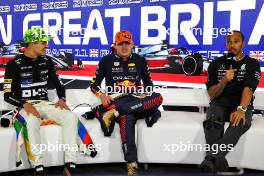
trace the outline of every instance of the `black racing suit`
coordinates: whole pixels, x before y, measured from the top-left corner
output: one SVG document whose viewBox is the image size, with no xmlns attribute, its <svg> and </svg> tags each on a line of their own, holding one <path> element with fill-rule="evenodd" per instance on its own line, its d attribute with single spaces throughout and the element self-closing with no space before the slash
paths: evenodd
<svg viewBox="0 0 264 176">
<path fill-rule="evenodd" d="M 51 59 L 47 57 L 39 57 L 35 59 L 29 58 L 24 55 L 20 55 L 12 61 L 8 62 L 7 66 L 5 70 L 4 87 L 4 100 L 13 105 L 18 107 L 22 107 L 26 100 L 48 100 L 48 96 L 47 92 L 48 86 L 48 81 L 51 81 L 54 85 L 57 91 L 58 97 L 65 100 L 65 89 L 63 83 L 59 80 L 54 67 L 53 63 Z"/>
<path fill-rule="evenodd" d="M 72 112 L 65 109 L 57 108 L 53 103 L 48 101 L 48 96 L 47 92 L 48 86 L 48 81 L 51 81 L 54 85 L 57 91 L 58 97 L 65 100 L 65 89 L 63 84 L 59 79 L 56 73 L 52 60 L 47 57 L 29 58 L 24 55 L 20 55 L 13 60 L 8 62 L 5 72 L 4 85 L 4 98 L 8 103 L 21 108 L 16 117 L 19 122 L 25 127 L 27 133 L 24 137 L 27 142 L 25 143 L 30 162 L 33 167 L 36 167 L 43 164 L 43 156 L 40 147 L 41 142 L 40 133 L 40 127 L 42 119 L 51 119 L 62 126 L 63 134 L 62 133 L 63 143 L 69 146 L 74 146 L 77 142 L 77 126 L 78 120 Z M 76 151 L 69 148 L 69 150 L 65 151 L 65 155 L 64 159 L 65 163 L 76 163 L 77 157 Z M 23 105 L 26 101 L 32 104 L 39 113 L 41 118 L 38 118 L 31 113 L 28 114 L 23 107 Z"/>
<path fill-rule="evenodd" d="M 113 102 L 107 109 L 111 109 L 115 108 L 119 113 L 120 115 L 117 120 L 119 122 L 122 141 L 125 160 L 128 162 L 133 162 L 137 160 L 137 150 L 135 142 L 135 124 L 137 119 L 142 118 L 154 117 L 160 116 L 158 109 L 162 102 L 162 96 L 158 93 L 152 93 L 153 86 L 146 60 L 142 57 L 136 54 L 132 54 L 131 56 L 126 59 L 124 59 L 117 55 L 114 54 L 103 57 L 99 64 L 95 74 L 93 78 L 91 86 L 91 90 L 97 95 L 101 90 L 100 86 L 104 77 L 106 84 L 106 93 L 109 94 L 117 93 L 138 94 L 144 93 L 151 92 L 151 95 L 141 99 L 130 96 L 126 96 L 118 99 Z M 141 81 L 143 81 L 144 86 L 141 85 Z"/>
<path fill-rule="evenodd" d="M 209 108 L 206 115 L 206 119 L 203 124 L 204 128 L 205 136 L 207 144 L 212 145 L 211 150 L 207 154 L 222 159 L 226 156 L 231 147 L 234 147 L 237 143 L 241 135 L 245 133 L 250 127 L 252 118 L 253 104 L 254 97 L 252 97 L 250 105 L 249 105 L 245 115 L 246 117 L 246 124 L 243 126 L 242 122 L 237 126 L 233 126 L 231 123 L 224 133 L 224 126 L 225 122 L 229 122 L 230 114 L 235 111 L 240 104 L 242 94 L 244 87 L 248 87 L 254 92 L 259 82 L 261 73 L 260 70 L 260 66 L 258 61 L 247 56 L 244 57 L 244 58 L 238 61 L 234 61 L 232 63 L 225 57 L 221 57 L 214 60 L 210 65 L 208 69 L 208 79 L 206 83 L 207 90 L 212 86 L 218 84 L 225 75 L 225 70 L 229 69 L 231 64 L 233 69 L 237 69 L 234 76 L 233 80 L 227 83 L 222 93 L 217 97 L 211 100 Z M 225 145 L 226 148 L 223 150 L 213 151 L 212 149 L 213 145 Z"/>
</svg>

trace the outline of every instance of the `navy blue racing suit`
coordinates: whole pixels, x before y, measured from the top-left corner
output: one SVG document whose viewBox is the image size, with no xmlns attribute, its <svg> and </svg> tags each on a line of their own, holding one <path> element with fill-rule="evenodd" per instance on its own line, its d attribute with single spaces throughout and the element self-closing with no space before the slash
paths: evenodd
<svg viewBox="0 0 264 176">
<path fill-rule="evenodd" d="M 124 59 L 119 56 L 115 54 L 104 56 L 99 63 L 98 67 L 92 81 L 91 88 L 92 92 L 96 95 L 103 91 L 101 89 L 101 84 L 104 78 L 106 83 L 106 94 L 125 93 L 130 95 L 115 100 L 109 107 L 105 107 L 109 110 L 112 109 L 116 109 L 120 115 L 117 119 L 118 124 L 119 122 L 122 142 L 122 146 L 124 154 L 124 159 L 128 162 L 132 162 L 137 161 L 137 150 L 135 142 L 135 124 L 138 118 L 160 117 L 160 113 L 158 109 L 162 102 L 162 96 L 158 93 L 152 93 L 153 87 L 153 83 L 151 79 L 148 67 L 145 58 L 140 56 L 136 54 L 131 54 L 131 56 L 126 59 Z M 131 95 L 135 94 L 148 93 L 146 92 L 151 92 L 150 96 L 146 96 L 145 98 L 138 98 Z M 153 121 L 152 124 L 147 126 L 153 126 Z M 142 86 L 141 81 L 144 81 Z"/>
</svg>

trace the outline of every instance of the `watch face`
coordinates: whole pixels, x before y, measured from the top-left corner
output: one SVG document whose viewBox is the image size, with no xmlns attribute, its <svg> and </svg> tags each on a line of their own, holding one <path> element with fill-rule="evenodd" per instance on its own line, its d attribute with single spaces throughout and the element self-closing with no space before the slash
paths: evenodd
<svg viewBox="0 0 264 176">
<path fill-rule="evenodd" d="M 239 109 L 245 112 L 247 111 L 247 107 L 243 106 L 238 106 L 237 109 Z"/>
</svg>

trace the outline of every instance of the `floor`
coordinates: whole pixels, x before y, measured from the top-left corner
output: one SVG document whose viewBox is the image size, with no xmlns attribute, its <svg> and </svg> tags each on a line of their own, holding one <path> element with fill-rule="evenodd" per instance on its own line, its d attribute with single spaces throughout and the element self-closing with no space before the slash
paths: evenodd
<svg viewBox="0 0 264 176">
<path fill-rule="evenodd" d="M 170 176 L 208 176 L 213 174 L 200 173 L 198 167 L 195 165 L 190 165 L 168 164 L 151 164 L 147 165 L 149 166 L 148 170 L 145 170 L 143 164 L 139 164 L 140 174 L 140 175 L 145 176 L 159 176 L 163 175 Z M 78 168 L 78 172 L 77 176 L 119 176 L 126 175 L 126 171 L 125 169 L 126 165 L 123 163 L 108 164 L 110 163 L 106 164 L 99 164 L 79 165 Z M 32 170 L 23 170 L 25 171 L 20 171 L 5 173 L 0 174 L 0 176 L 31 176 L 32 174 Z M 47 170 L 48 176 L 57 176 L 61 175 L 62 169 L 62 167 L 50 167 L 52 168 L 47 168 Z M 246 169 L 244 174 L 242 175 L 249 176 L 263 176 L 264 172 L 263 171 L 259 171 Z M 231 168 L 232 171 L 235 171 L 235 168 Z M 233 174 L 228 174 L 231 175 L 235 175 Z"/>
</svg>

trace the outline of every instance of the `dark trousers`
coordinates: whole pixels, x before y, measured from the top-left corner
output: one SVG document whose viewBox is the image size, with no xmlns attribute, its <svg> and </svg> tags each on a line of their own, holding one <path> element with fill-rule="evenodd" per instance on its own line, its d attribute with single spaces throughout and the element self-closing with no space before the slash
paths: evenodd
<svg viewBox="0 0 264 176">
<path fill-rule="evenodd" d="M 154 93 L 150 96 L 148 96 L 142 99 L 137 98 L 132 96 L 126 96 L 121 98 L 114 101 L 114 105 L 121 115 L 116 119 L 120 126 L 120 130 L 122 142 L 122 148 L 124 153 L 124 157 L 125 161 L 130 162 L 138 161 L 137 160 L 137 149 L 135 141 L 135 126 L 136 122 L 138 119 L 147 118 L 151 116 L 156 112 L 158 111 L 158 107 L 160 106 L 162 102 L 162 98 L 160 94 L 156 93 Z"/>
<path fill-rule="evenodd" d="M 215 105 L 210 105 L 206 115 L 206 119 L 203 123 L 204 130 L 206 142 L 208 144 L 211 146 L 211 150 L 207 152 L 207 155 L 214 155 L 220 157 L 225 157 L 229 150 L 220 150 L 220 148 L 217 152 L 212 150 L 212 146 L 217 144 L 219 148 L 220 145 L 225 146 L 230 146 L 235 147 L 240 137 L 250 128 L 251 124 L 253 111 L 253 107 L 249 106 L 246 112 L 246 122 L 244 126 L 242 122 L 240 122 L 238 126 L 234 126 L 230 123 L 225 132 L 224 130 L 224 126 L 225 122 L 229 122 L 230 116 L 230 114 L 236 110 L 236 107 L 226 107 Z"/>
</svg>

